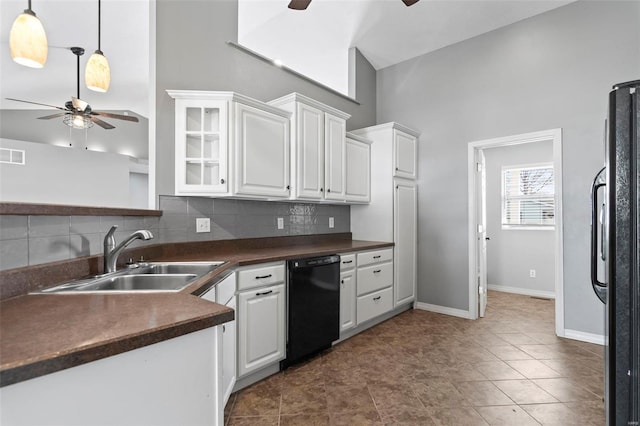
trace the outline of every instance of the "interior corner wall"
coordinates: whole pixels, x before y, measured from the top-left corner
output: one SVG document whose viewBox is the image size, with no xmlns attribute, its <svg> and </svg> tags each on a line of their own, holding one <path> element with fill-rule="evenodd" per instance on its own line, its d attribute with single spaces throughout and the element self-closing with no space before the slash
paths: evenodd
<svg viewBox="0 0 640 426">
<path fill-rule="evenodd" d="M 484 149 L 486 172 L 486 213 L 487 235 L 490 239 L 487 243 L 487 281 L 489 289 L 496 288 L 523 294 L 538 296 L 555 294 L 555 234 L 552 229 L 502 229 L 502 167 L 509 167 L 553 163 L 553 141 L 544 141 L 497 148 Z M 530 277 L 530 269 L 536 270 L 536 277 Z M 491 307 L 491 297 L 487 303 Z"/>
<path fill-rule="evenodd" d="M 375 124 L 376 112 L 376 80 L 375 71 L 362 56 L 357 59 L 357 103 L 345 98 L 230 46 L 227 41 L 237 41 L 238 12 L 237 0 L 204 1 L 200 0 L 157 0 L 156 7 L 156 174 L 156 195 L 174 194 L 174 100 L 166 94 L 166 89 L 234 91 L 262 101 L 268 101 L 296 91 L 352 115 L 347 124 L 348 130 Z"/>
<path fill-rule="evenodd" d="M 640 78 L 640 2 L 614 1 L 578 1 L 514 24 L 378 71 L 377 80 L 377 122 L 397 121 L 421 132 L 419 146 L 418 301 L 467 311 L 469 307 L 467 169 L 467 147 L 469 142 L 554 128 L 562 128 L 563 154 L 563 185 L 564 305 L 565 329 L 604 335 L 603 306 L 591 290 L 589 272 L 589 194 L 591 181 L 604 162 L 603 138 L 608 96 L 612 84 Z"/>
</svg>

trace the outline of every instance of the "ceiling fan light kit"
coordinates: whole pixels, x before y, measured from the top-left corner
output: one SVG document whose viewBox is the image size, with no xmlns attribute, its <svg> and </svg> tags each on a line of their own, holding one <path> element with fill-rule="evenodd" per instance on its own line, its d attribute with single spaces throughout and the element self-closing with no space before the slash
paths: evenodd
<svg viewBox="0 0 640 426">
<path fill-rule="evenodd" d="M 17 63 L 32 68 L 42 68 L 46 62 L 48 53 L 47 37 L 43 25 L 36 15 L 31 9 L 31 1 L 29 0 L 27 9 L 15 19 L 10 32 L 10 51 L 12 59 Z"/>
<path fill-rule="evenodd" d="M 101 0 L 98 0 L 98 48 L 91 56 L 85 68 L 85 83 L 87 88 L 91 90 L 103 93 L 108 91 L 110 84 L 110 69 L 108 61 L 101 50 Z"/>
<path fill-rule="evenodd" d="M 82 114 L 66 114 L 63 118 L 63 122 L 68 126 L 77 129 L 87 129 L 93 126 L 93 123 L 90 118 Z"/>
</svg>

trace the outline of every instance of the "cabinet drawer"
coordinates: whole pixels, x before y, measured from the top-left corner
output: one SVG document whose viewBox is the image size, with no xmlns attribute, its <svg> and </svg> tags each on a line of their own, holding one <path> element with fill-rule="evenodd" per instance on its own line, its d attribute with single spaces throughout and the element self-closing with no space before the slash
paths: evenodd
<svg viewBox="0 0 640 426">
<path fill-rule="evenodd" d="M 253 267 L 239 270 L 237 279 L 238 281 L 238 290 L 243 290 L 267 285 L 284 282 L 285 278 L 285 267 L 284 263 L 271 263 L 263 266 Z"/>
<path fill-rule="evenodd" d="M 342 271 L 352 269 L 356 266 L 356 255 L 354 254 L 343 254 L 345 255 L 340 255 L 341 262 L 340 263 L 340 270 Z"/>
<path fill-rule="evenodd" d="M 385 249 L 373 251 L 363 252 L 357 254 L 357 262 L 359 267 L 375 263 L 389 261 L 393 259 L 393 248 L 388 248 L 390 249 Z"/>
<path fill-rule="evenodd" d="M 391 310 L 393 305 L 392 296 L 392 287 L 387 288 L 382 290 L 365 296 L 357 297 L 357 323 L 358 325 L 368 320 L 383 314 Z"/>
<path fill-rule="evenodd" d="M 359 296 L 393 285 L 393 262 L 388 262 L 386 263 L 372 265 L 362 268 L 358 268 L 357 273 L 357 295 Z"/>
<path fill-rule="evenodd" d="M 236 290 L 236 277 L 235 273 L 236 272 L 232 273 L 223 280 L 215 285 L 216 298 L 216 302 L 223 305 L 226 305 L 234 295 Z"/>
</svg>

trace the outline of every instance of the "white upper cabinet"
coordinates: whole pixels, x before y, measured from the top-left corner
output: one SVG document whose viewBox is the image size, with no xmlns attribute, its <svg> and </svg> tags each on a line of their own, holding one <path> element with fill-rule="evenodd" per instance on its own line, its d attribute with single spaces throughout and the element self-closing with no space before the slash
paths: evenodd
<svg viewBox="0 0 640 426">
<path fill-rule="evenodd" d="M 393 128 L 393 146 L 394 176 L 415 180 L 417 177 L 417 137 L 397 128 Z"/>
<path fill-rule="evenodd" d="M 345 148 L 345 162 L 346 166 L 345 181 L 345 200 L 350 203 L 369 203 L 370 199 L 371 181 L 370 177 L 371 161 L 371 141 L 350 133 L 347 133 Z"/>
<path fill-rule="evenodd" d="M 168 94 L 175 99 L 175 195 L 236 196 L 259 198 L 289 198 L 290 113 L 248 97 L 231 92 L 193 91 L 188 90 L 167 90 Z"/>
<path fill-rule="evenodd" d="M 176 193 L 191 194 L 223 193 L 227 192 L 227 109 L 227 101 L 216 100 L 176 99 L 176 114 L 175 118 L 176 140 L 176 165 L 175 169 L 176 177 Z"/>
<path fill-rule="evenodd" d="M 345 167 L 346 131 L 346 120 L 325 112 L 325 186 L 325 199 L 332 200 L 345 201 L 345 175 L 346 171 Z"/>
<path fill-rule="evenodd" d="M 345 177 L 346 169 L 345 155 L 346 131 L 346 121 L 350 115 L 297 93 L 293 93 L 275 100 L 268 103 L 292 113 L 291 122 L 291 199 L 345 202 L 346 181 Z"/>
<path fill-rule="evenodd" d="M 289 119 L 257 108 L 240 103 L 235 103 L 235 193 L 241 195 L 252 195 L 287 198 L 289 193 Z"/>
</svg>

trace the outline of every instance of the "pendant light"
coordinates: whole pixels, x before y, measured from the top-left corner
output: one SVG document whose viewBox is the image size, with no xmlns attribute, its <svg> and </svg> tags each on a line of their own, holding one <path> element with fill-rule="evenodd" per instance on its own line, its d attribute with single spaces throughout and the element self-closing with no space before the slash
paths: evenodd
<svg viewBox="0 0 640 426">
<path fill-rule="evenodd" d="M 27 9 L 15 19 L 10 32 L 10 50 L 11 56 L 16 63 L 33 68 L 42 68 L 46 62 L 47 58 L 48 50 L 46 34 L 42 24 L 35 14 L 31 9 L 31 0 L 29 0 Z"/>
<path fill-rule="evenodd" d="M 85 70 L 85 85 L 91 90 L 104 93 L 108 91 L 110 84 L 110 68 L 107 60 L 100 48 L 101 30 L 101 1 L 98 0 L 98 49 L 92 54 L 87 63 Z"/>
</svg>

